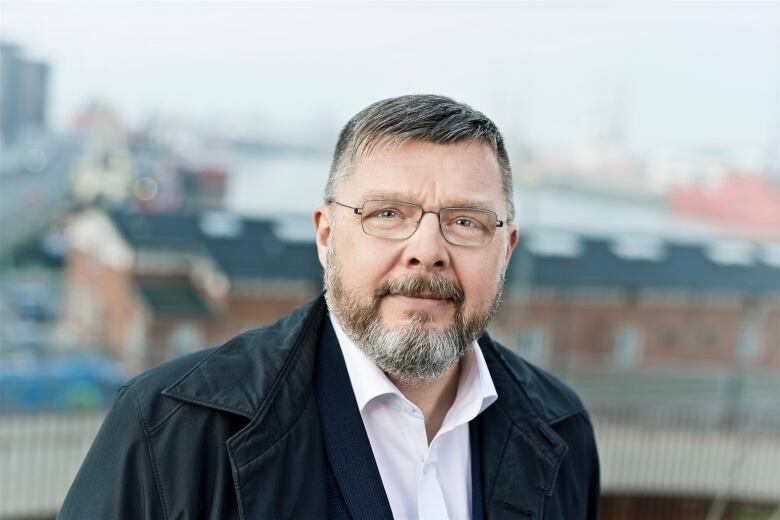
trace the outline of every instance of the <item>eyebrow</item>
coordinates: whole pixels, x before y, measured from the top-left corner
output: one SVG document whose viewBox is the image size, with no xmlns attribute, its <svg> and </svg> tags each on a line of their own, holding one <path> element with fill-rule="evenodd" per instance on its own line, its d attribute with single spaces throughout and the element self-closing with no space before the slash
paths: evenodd
<svg viewBox="0 0 780 520">
<path fill-rule="evenodd" d="M 408 193 L 383 191 L 370 191 L 361 196 L 361 203 L 371 200 L 390 200 L 400 202 L 406 202 L 416 204 L 422 206 L 419 196 Z M 464 208 L 488 210 L 494 212 L 496 211 L 489 203 L 485 202 L 470 201 L 464 199 L 460 199 L 449 202 L 441 207 L 450 208 Z"/>
</svg>

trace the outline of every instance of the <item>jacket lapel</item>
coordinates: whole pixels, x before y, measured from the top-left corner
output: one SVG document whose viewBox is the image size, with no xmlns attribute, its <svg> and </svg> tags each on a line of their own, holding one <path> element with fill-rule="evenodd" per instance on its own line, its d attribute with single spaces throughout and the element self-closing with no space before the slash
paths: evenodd
<svg viewBox="0 0 780 520">
<path fill-rule="evenodd" d="M 498 394 L 498 400 L 481 414 L 477 419 L 481 443 L 483 490 L 485 501 L 485 511 L 487 518 L 528 519 L 540 519 L 544 517 L 545 500 L 552 494 L 559 466 L 567 450 L 567 445 L 542 419 L 528 397 L 522 389 L 522 385 L 486 335 L 479 341 Z"/>
<path fill-rule="evenodd" d="M 334 476 L 338 489 L 352 519 L 392 519 L 392 513 L 350 382 L 348 372 L 335 333 L 329 320 L 325 318 L 322 324 L 314 374 L 314 387 L 320 415 L 323 442 L 327 459 Z M 331 496 L 331 504 L 338 508 L 340 503 Z M 331 510 L 329 516 L 340 516 Z"/>
<path fill-rule="evenodd" d="M 226 441 L 226 448 L 230 459 L 239 512 L 241 519 L 321 518 L 327 516 L 327 466 L 324 458 L 317 408 L 311 385 L 319 331 L 326 309 L 324 298 L 320 297 L 273 324 L 238 336 L 217 350 L 178 381 L 166 389 L 163 394 L 190 403 L 236 414 L 247 418 L 249 423 Z"/>
</svg>

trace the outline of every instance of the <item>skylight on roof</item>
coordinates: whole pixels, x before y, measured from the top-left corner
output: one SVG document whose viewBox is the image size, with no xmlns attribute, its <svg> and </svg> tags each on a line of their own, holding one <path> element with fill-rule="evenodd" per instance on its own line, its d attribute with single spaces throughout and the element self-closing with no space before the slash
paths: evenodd
<svg viewBox="0 0 780 520">
<path fill-rule="evenodd" d="M 617 256 L 627 260 L 642 260 L 659 261 L 663 259 L 664 255 L 664 248 L 663 241 L 658 237 L 643 235 L 624 235 L 616 239 L 611 245 L 612 252 Z"/>
<path fill-rule="evenodd" d="M 764 262 L 769 265 L 775 267 L 780 267 L 780 243 L 775 243 L 771 244 L 765 244 L 762 249 L 761 253 L 761 257 Z"/>
<path fill-rule="evenodd" d="M 563 257 L 576 257 L 580 255 L 582 247 L 579 237 L 575 233 L 560 231 L 551 231 L 538 231 L 531 234 L 528 245 L 529 250 L 533 253 L 540 256 Z"/>
<path fill-rule="evenodd" d="M 234 213 L 223 211 L 207 211 L 200 215 L 199 225 L 202 232 L 207 236 L 213 238 L 237 238 L 242 234 L 243 228 L 243 222 L 241 217 Z"/>
<path fill-rule="evenodd" d="M 716 263 L 727 265 L 752 265 L 754 261 L 755 251 L 753 245 L 747 242 L 738 240 L 717 240 L 710 244 L 707 250 L 707 255 L 709 259 Z"/>
<path fill-rule="evenodd" d="M 289 242 L 313 243 L 315 240 L 315 231 L 312 224 L 310 215 L 286 215 L 276 220 L 274 228 L 275 233 L 282 241 Z"/>
</svg>

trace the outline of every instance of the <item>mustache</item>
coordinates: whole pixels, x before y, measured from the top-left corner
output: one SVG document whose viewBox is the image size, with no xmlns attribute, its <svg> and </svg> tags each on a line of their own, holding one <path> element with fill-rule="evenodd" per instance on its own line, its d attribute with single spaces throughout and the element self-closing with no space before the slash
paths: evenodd
<svg viewBox="0 0 780 520">
<path fill-rule="evenodd" d="M 440 274 L 434 274 L 426 276 L 413 276 L 402 278 L 387 280 L 378 288 L 375 294 L 375 302 L 388 295 L 399 295 L 413 297 L 426 297 L 451 300 L 457 303 L 462 303 L 464 299 L 464 291 L 460 285 Z"/>
</svg>

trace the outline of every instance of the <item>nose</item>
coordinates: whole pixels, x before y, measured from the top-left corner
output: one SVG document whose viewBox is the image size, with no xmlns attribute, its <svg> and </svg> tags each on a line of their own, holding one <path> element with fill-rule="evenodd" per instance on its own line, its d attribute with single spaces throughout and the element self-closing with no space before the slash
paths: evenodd
<svg viewBox="0 0 780 520">
<path fill-rule="evenodd" d="M 450 259 L 446 241 L 440 231 L 438 215 L 431 213 L 425 213 L 416 230 L 411 237 L 406 240 L 403 256 L 403 263 L 409 268 L 414 270 L 433 271 L 441 272 L 449 266 Z"/>
</svg>

